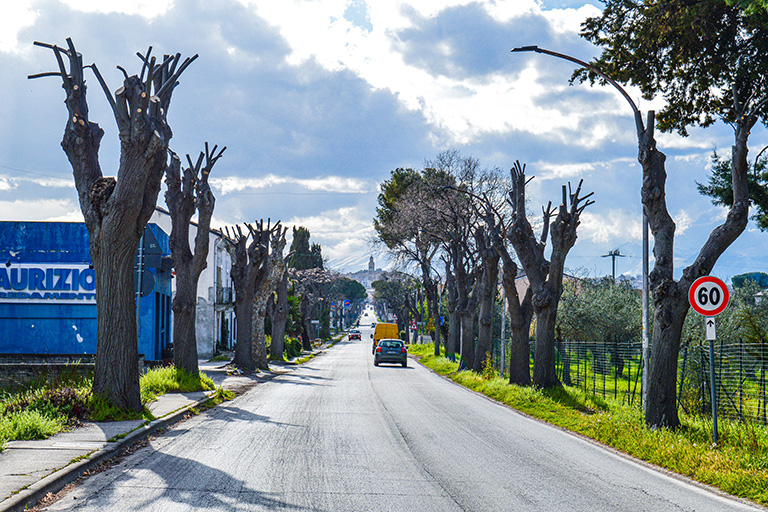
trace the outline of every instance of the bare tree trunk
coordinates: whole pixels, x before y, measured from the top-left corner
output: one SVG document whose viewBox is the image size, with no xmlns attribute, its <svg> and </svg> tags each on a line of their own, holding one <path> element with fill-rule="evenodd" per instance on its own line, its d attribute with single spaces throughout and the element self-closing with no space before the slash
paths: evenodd
<svg viewBox="0 0 768 512">
<path fill-rule="evenodd" d="M 536 337 L 534 360 L 533 382 L 537 387 L 546 388 L 560 385 L 555 369 L 555 349 L 554 336 L 557 312 L 556 301 L 550 298 L 551 302 L 545 307 L 537 310 Z M 552 302 L 555 302 L 555 307 L 551 306 Z"/>
<path fill-rule="evenodd" d="M 302 344 L 303 350 L 312 351 L 312 346 L 309 332 L 310 332 L 308 325 L 310 321 L 309 314 L 309 299 L 305 293 L 301 298 L 300 309 L 302 332 Z"/>
<path fill-rule="evenodd" d="M 530 327 L 533 315 L 532 292 L 530 285 L 522 301 L 520 300 L 516 285 L 516 280 L 518 269 L 508 252 L 506 246 L 501 243 L 496 246 L 499 251 L 503 264 L 503 276 L 502 283 L 504 288 L 510 320 L 511 340 L 510 346 L 509 365 L 510 374 L 509 383 L 528 387 L 531 383 L 530 369 L 529 344 Z"/>
<path fill-rule="evenodd" d="M 270 349 L 271 359 L 282 359 L 284 351 L 284 341 L 288 316 L 288 275 L 285 271 L 277 289 L 276 300 L 275 299 L 273 314 L 271 318 L 272 322 L 272 340 Z"/>
<path fill-rule="evenodd" d="M 102 396 L 110 397 L 110 401 L 126 410 L 141 410 L 139 383 L 138 349 L 134 299 L 126 301 L 122 290 L 135 290 L 133 266 L 138 240 L 134 243 L 123 243 L 121 248 L 109 246 L 110 258 L 102 258 L 98 256 L 106 252 L 101 248 L 95 248 L 92 240 L 91 245 L 92 261 L 94 265 L 97 296 L 97 363 L 94 370 L 94 392 Z M 103 243 L 110 238 L 106 236 L 99 240 Z M 130 265 L 124 264 L 130 260 Z"/>
<path fill-rule="evenodd" d="M 575 243 L 577 229 L 581 212 L 594 201 L 588 200 L 592 193 L 580 197 L 582 183 L 581 180 L 575 192 L 568 194 L 563 185 L 562 200 L 556 219 L 551 224 L 552 236 L 552 250 L 551 263 L 544 258 L 544 249 L 550 228 L 549 221 L 554 212 L 550 203 L 543 209 L 544 224 L 541 238 L 537 240 L 527 219 L 525 208 L 525 190 L 526 180 L 524 168 L 516 161 L 511 174 L 513 188 L 509 195 L 513 211 L 513 224 L 508 235 L 525 270 L 533 293 L 532 302 L 537 318 L 533 381 L 534 385 L 544 388 L 556 386 L 560 384 L 555 371 L 555 332 L 557 309 L 562 290 L 562 281 L 566 256 Z"/>
<path fill-rule="evenodd" d="M 239 368 L 249 371 L 254 370 L 255 366 L 253 361 L 252 346 L 250 341 L 251 335 L 252 296 L 253 290 L 248 284 L 248 270 L 247 237 L 241 234 L 235 241 L 229 238 L 225 239 L 225 246 L 230 254 L 232 261 L 231 276 L 235 292 L 234 308 L 236 319 L 236 332 L 235 353 L 232 364 Z"/>
<path fill-rule="evenodd" d="M 653 111 L 648 113 L 647 123 L 644 128 L 639 112 L 635 114 L 638 128 L 639 161 L 643 167 L 642 199 L 654 241 L 655 264 L 649 278 L 654 305 L 654 325 L 649 368 L 648 388 L 645 415 L 646 424 L 652 427 L 676 428 L 680 425 L 676 397 L 677 363 L 683 322 L 689 307 L 687 294 L 690 287 L 697 278 L 709 274 L 720 256 L 743 231 L 747 225 L 749 201 L 747 187 L 747 142 L 750 130 L 758 120 L 755 112 L 747 113 L 745 104 L 740 104 L 737 95 L 734 99 L 735 123 L 735 143 L 732 149 L 732 181 L 734 201 L 724 223 L 713 230 L 693 264 L 683 270 L 682 278 L 676 282 L 673 277 L 673 248 L 675 225 L 666 207 L 665 185 L 666 181 L 665 155 L 657 149 L 654 137 L 655 116 Z"/>
<path fill-rule="evenodd" d="M 495 309 L 495 300 L 497 288 L 499 255 L 491 244 L 491 240 L 482 227 L 478 227 L 475 234 L 482 263 L 482 276 L 478 290 L 479 306 L 478 323 L 479 323 L 476 355 L 473 367 L 474 371 L 478 372 L 482 371 L 485 360 L 493 348 L 493 332 L 492 328 Z"/>
<path fill-rule="evenodd" d="M 460 339 L 461 349 L 461 357 L 459 369 L 472 369 L 475 361 L 475 325 L 476 313 L 474 308 L 467 307 L 459 312 L 461 340 Z M 469 305 L 475 301 L 468 301 Z"/>
<path fill-rule="evenodd" d="M 124 83 L 113 95 L 95 65 L 90 65 L 108 100 L 119 129 L 120 143 L 120 161 L 116 179 L 102 176 L 98 155 L 103 130 L 89 119 L 82 57 L 68 37 L 66 49 L 45 43 L 34 44 L 53 50 L 59 67 L 57 72 L 36 74 L 29 77 L 59 76 L 66 92 L 67 122 L 61 145 L 72 167 L 81 210 L 89 233 L 91 254 L 96 278 L 97 312 L 97 349 L 94 373 L 93 392 L 104 397 L 112 404 L 127 410 L 140 411 L 142 407 L 139 390 L 138 353 L 133 270 L 135 253 L 143 230 L 154 211 L 167 159 L 168 146 L 172 133 L 166 118 L 173 90 L 182 72 L 196 57 L 186 59 L 179 67 L 180 54 L 166 58 L 158 65 L 154 56 L 138 54 L 143 62 L 141 76 L 129 76 L 123 69 Z"/>
<path fill-rule="evenodd" d="M 265 330 L 266 308 L 269 297 L 274 291 L 281 274 L 285 269 L 283 261 L 283 250 L 286 242 L 285 237 L 285 232 L 279 221 L 272 229 L 267 224 L 267 229 L 263 231 L 261 223 L 259 229 L 259 237 L 263 239 L 268 237 L 270 252 L 264 252 L 262 261 L 258 268 L 255 281 L 255 291 L 253 299 L 253 329 L 253 347 L 254 361 L 257 368 L 261 370 L 269 370 L 265 338 Z"/>
<path fill-rule="evenodd" d="M 171 163 L 166 172 L 166 181 L 167 185 L 166 202 L 172 219 L 172 229 L 169 242 L 176 276 L 176 292 L 172 302 L 174 317 L 173 333 L 174 365 L 194 376 L 199 374 L 196 335 L 196 320 L 197 290 L 200 275 L 207 266 L 207 258 L 209 250 L 210 224 L 215 204 L 215 200 L 208 184 L 208 177 L 215 163 L 221 156 L 226 148 L 217 153 L 217 145 L 210 152 L 207 142 L 204 150 L 194 164 L 187 154 L 188 167 L 184 169 L 182 178 L 180 162 L 177 156 L 173 153 Z M 196 209 L 198 213 L 194 252 L 190 249 L 190 221 Z"/>
</svg>

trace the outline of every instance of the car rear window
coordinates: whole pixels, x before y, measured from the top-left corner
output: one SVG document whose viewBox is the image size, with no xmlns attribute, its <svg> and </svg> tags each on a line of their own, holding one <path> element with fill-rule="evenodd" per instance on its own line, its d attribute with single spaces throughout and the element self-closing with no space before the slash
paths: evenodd
<svg viewBox="0 0 768 512">
<path fill-rule="evenodd" d="M 383 340 L 381 343 L 382 347 L 389 348 L 393 348 L 402 347 L 403 343 L 399 341 Z"/>
</svg>

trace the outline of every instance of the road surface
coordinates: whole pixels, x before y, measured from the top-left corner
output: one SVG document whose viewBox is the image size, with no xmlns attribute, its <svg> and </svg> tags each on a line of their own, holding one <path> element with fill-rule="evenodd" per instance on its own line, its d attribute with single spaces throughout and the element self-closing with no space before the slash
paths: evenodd
<svg viewBox="0 0 768 512">
<path fill-rule="evenodd" d="M 526 417 L 453 384 L 411 361 L 408 368 L 372 365 L 370 321 L 362 324 L 363 341 L 342 342 L 291 374 L 283 375 L 207 412 L 181 423 L 111 469 L 91 477 L 46 510 L 113 511 L 385 511 L 449 512 L 454 511 L 713 511 L 760 510 L 651 470 L 565 432 Z"/>
</svg>

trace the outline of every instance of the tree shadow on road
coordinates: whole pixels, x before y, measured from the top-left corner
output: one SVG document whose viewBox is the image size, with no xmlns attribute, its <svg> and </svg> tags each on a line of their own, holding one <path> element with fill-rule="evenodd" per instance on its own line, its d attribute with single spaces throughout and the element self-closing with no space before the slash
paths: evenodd
<svg viewBox="0 0 768 512">
<path fill-rule="evenodd" d="M 279 496 L 282 492 L 269 492 L 252 488 L 249 483 L 213 466 L 223 461 L 213 458 L 210 465 L 191 459 L 176 456 L 147 447 L 142 457 L 115 467 L 112 475 L 102 474 L 90 480 L 94 488 L 90 489 L 89 496 L 83 499 L 82 490 L 76 491 L 80 498 L 70 504 L 66 498 L 53 510 L 65 510 L 58 507 L 71 505 L 84 510 L 119 510 L 123 512 L 174 510 L 239 511 L 290 511 L 319 510 L 288 502 Z"/>
</svg>

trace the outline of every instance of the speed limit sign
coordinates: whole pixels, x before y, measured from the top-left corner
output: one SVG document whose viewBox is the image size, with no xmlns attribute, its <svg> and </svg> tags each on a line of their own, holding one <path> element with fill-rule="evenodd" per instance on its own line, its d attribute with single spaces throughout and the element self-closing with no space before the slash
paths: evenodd
<svg viewBox="0 0 768 512">
<path fill-rule="evenodd" d="M 689 291 L 689 301 L 692 308 L 699 314 L 710 317 L 717 315 L 724 311 L 729 301 L 729 294 L 728 289 L 724 282 L 716 277 L 709 276 L 705 276 L 696 280 L 691 287 Z"/>
</svg>

